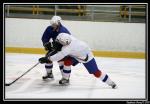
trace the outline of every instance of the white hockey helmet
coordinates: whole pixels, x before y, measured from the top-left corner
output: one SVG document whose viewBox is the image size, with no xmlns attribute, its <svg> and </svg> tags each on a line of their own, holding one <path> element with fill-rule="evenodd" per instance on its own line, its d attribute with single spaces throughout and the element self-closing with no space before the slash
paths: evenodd
<svg viewBox="0 0 150 104">
<path fill-rule="evenodd" d="M 72 40 L 69 34 L 65 33 L 61 33 L 56 37 L 56 41 L 63 45 L 64 46 L 70 44 Z"/>
<path fill-rule="evenodd" d="M 59 24 L 61 21 L 62 20 L 60 16 L 53 16 L 50 21 L 51 26 L 52 25 L 56 24 L 54 25 L 59 25 Z"/>
</svg>

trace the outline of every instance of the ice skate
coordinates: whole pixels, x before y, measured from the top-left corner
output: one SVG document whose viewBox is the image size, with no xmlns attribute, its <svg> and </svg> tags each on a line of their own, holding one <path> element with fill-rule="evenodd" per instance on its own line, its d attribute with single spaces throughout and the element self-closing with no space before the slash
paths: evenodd
<svg viewBox="0 0 150 104">
<path fill-rule="evenodd" d="M 116 89 L 117 87 L 117 85 L 113 82 L 110 84 L 108 85 L 112 87 L 112 89 Z"/>
<path fill-rule="evenodd" d="M 60 85 L 69 85 L 69 79 L 62 78 L 59 82 Z"/>
<path fill-rule="evenodd" d="M 51 72 L 52 73 L 47 73 L 46 75 L 42 77 L 43 80 L 50 79 L 54 79 L 53 73 Z"/>
</svg>

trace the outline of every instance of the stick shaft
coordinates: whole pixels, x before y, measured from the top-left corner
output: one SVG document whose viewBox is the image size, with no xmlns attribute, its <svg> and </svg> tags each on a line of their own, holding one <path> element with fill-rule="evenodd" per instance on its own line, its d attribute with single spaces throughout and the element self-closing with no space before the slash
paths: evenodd
<svg viewBox="0 0 150 104">
<path fill-rule="evenodd" d="M 33 66 L 20 76 L 10 83 L 4 85 L 8 86 L 6 85 L 11 85 L 12 84 L 18 80 L 26 74 L 35 67 L 39 64 L 39 62 L 37 63 Z"/>
</svg>

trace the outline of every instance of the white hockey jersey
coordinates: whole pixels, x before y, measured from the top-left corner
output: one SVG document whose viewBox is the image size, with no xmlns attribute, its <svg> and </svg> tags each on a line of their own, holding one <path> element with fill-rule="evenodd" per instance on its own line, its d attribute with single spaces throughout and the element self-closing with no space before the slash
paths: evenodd
<svg viewBox="0 0 150 104">
<path fill-rule="evenodd" d="M 84 42 L 80 40 L 77 39 L 71 35 L 68 36 L 70 36 L 72 41 L 71 42 L 70 44 L 62 47 L 61 51 L 60 51 L 54 55 L 53 55 L 48 58 L 52 61 L 58 61 L 64 58 L 64 57 L 69 55 L 69 56 L 73 57 L 77 60 L 82 63 L 86 63 L 90 61 L 94 57 L 92 52 L 88 45 Z M 86 61 L 84 60 L 87 59 Z"/>
</svg>

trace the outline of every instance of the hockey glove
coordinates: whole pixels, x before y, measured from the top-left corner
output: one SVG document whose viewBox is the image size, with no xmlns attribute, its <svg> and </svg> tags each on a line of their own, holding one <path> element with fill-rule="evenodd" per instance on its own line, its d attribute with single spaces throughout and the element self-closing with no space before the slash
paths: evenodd
<svg viewBox="0 0 150 104">
<path fill-rule="evenodd" d="M 49 42 L 48 42 L 44 44 L 45 50 L 47 50 L 51 51 L 52 49 L 51 43 Z"/>
<path fill-rule="evenodd" d="M 39 61 L 41 64 L 46 63 L 53 63 L 46 57 L 41 57 L 43 58 L 39 58 Z"/>
<path fill-rule="evenodd" d="M 61 50 L 63 46 L 64 45 L 62 45 L 58 42 L 54 41 L 53 43 L 52 41 L 53 47 L 53 49 L 57 51 L 61 51 Z"/>
</svg>

